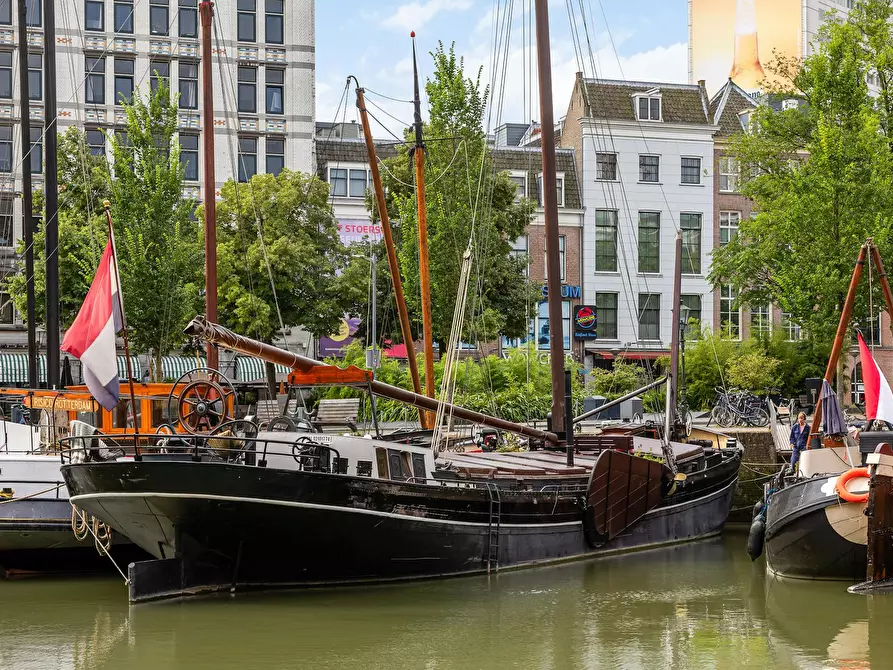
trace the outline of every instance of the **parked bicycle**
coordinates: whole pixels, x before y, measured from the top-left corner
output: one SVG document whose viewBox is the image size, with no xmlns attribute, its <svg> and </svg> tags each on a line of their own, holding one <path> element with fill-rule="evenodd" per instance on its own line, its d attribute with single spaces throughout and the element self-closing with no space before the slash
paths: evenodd
<svg viewBox="0 0 893 670">
<path fill-rule="evenodd" d="M 723 427 L 730 427 L 739 425 L 747 426 L 766 427 L 769 423 L 769 414 L 762 399 L 752 393 L 735 389 L 726 390 L 717 386 L 714 406 L 711 412 L 711 421 Z"/>
</svg>

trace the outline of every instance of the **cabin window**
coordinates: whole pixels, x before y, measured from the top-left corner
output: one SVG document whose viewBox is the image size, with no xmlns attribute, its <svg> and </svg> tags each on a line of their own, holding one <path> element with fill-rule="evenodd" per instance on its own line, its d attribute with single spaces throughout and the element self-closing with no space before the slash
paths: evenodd
<svg viewBox="0 0 893 670">
<path fill-rule="evenodd" d="M 133 424 L 130 415 L 130 408 L 131 400 L 122 399 L 115 408 L 111 411 L 112 417 L 112 427 L 122 429 L 133 428 Z M 139 426 L 141 419 L 141 403 L 137 401 L 136 408 L 136 418 L 137 426 Z"/>
<path fill-rule="evenodd" d="M 413 475 L 416 479 L 427 480 L 427 475 L 424 456 L 423 454 L 412 454 L 412 459 Z"/>
<path fill-rule="evenodd" d="M 372 461 L 364 460 L 357 460 L 357 476 L 366 477 L 372 477 Z"/>
<path fill-rule="evenodd" d="M 336 457 L 335 462 L 334 472 L 338 474 L 347 474 L 348 470 L 348 458 Z"/>
<path fill-rule="evenodd" d="M 405 470 L 401 452 L 397 450 L 392 450 L 388 449 L 388 462 L 390 474 L 390 479 L 400 480 L 402 481 L 408 479 L 411 475 Z"/>
<path fill-rule="evenodd" d="M 379 478 L 387 479 L 389 476 L 388 461 L 386 449 L 380 448 L 376 448 L 376 459 Z"/>
<path fill-rule="evenodd" d="M 163 424 L 167 424 L 174 425 L 176 422 L 176 415 L 172 419 L 171 415 L 168 411 L 168 403 L 167 398 L 163 400 L 151 400 L 152 414 L 151 423 L 152 427 L 157 427 Z M 174 409 L 173 405 L 170 409 Z"/>
</svg>

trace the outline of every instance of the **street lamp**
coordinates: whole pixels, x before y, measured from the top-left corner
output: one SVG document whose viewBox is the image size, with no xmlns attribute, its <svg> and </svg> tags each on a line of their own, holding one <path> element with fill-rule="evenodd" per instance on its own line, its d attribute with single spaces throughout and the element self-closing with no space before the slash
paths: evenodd
<svg viewBox="0 0 893 670">
<path fill-rule="evenodd" d="M 681 302 L 680 307 L 679 340 L 680 344 L 681 366 L 679 396 L 680 400 L 679 404 L 683 421 L 687 421 L 688 408 L 686 394 L 685 359 L 685 336 L 689 318 L 691 312 L 691 308 Z"/>
</svg>

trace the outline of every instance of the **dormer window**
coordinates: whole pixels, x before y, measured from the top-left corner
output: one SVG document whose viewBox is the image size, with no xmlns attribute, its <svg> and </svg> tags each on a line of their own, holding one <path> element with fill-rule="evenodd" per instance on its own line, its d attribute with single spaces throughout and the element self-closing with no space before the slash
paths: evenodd
<svg viewBox="0 0 893 670">
<path fill-rule="evenodd" d="M 796 99 L 785 99 L 782 103 L 782 107 L 783 111 L 786 111 L 799 108 L 799 101 Z"/>
<path fill-rule="evenodd" d="M 655 89 L 644 94 L 636 96 L 636 107 L 638 120 L 643 121 L 661 121 L 661 98 L 658 90 Z"/>
</svg>

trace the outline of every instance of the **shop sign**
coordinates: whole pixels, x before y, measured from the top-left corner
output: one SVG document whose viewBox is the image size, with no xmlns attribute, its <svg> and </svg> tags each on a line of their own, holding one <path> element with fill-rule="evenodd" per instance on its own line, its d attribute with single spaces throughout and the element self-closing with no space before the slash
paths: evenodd
<svg viewBox="0 0 893 670">
<path fill-rule="evenodd" d="M 562 284 L 561 287 L 561 297 L 569 299 L 580 299 L 582 295 L 581 286 L 577 286 Z M 542 288 L 542 293 L 543 299 L 548 299 L 548 287 L 545 283 Z"/>
<path fill-rule="evenodd" d="M 596 330 L 597 322 L 596 310 L 594 306 L 584 305 L 574 307 L 573 320 L 574 339 L 583 341 L 586 340 L 594 340 L 598 338 Z"/>
</svg>

